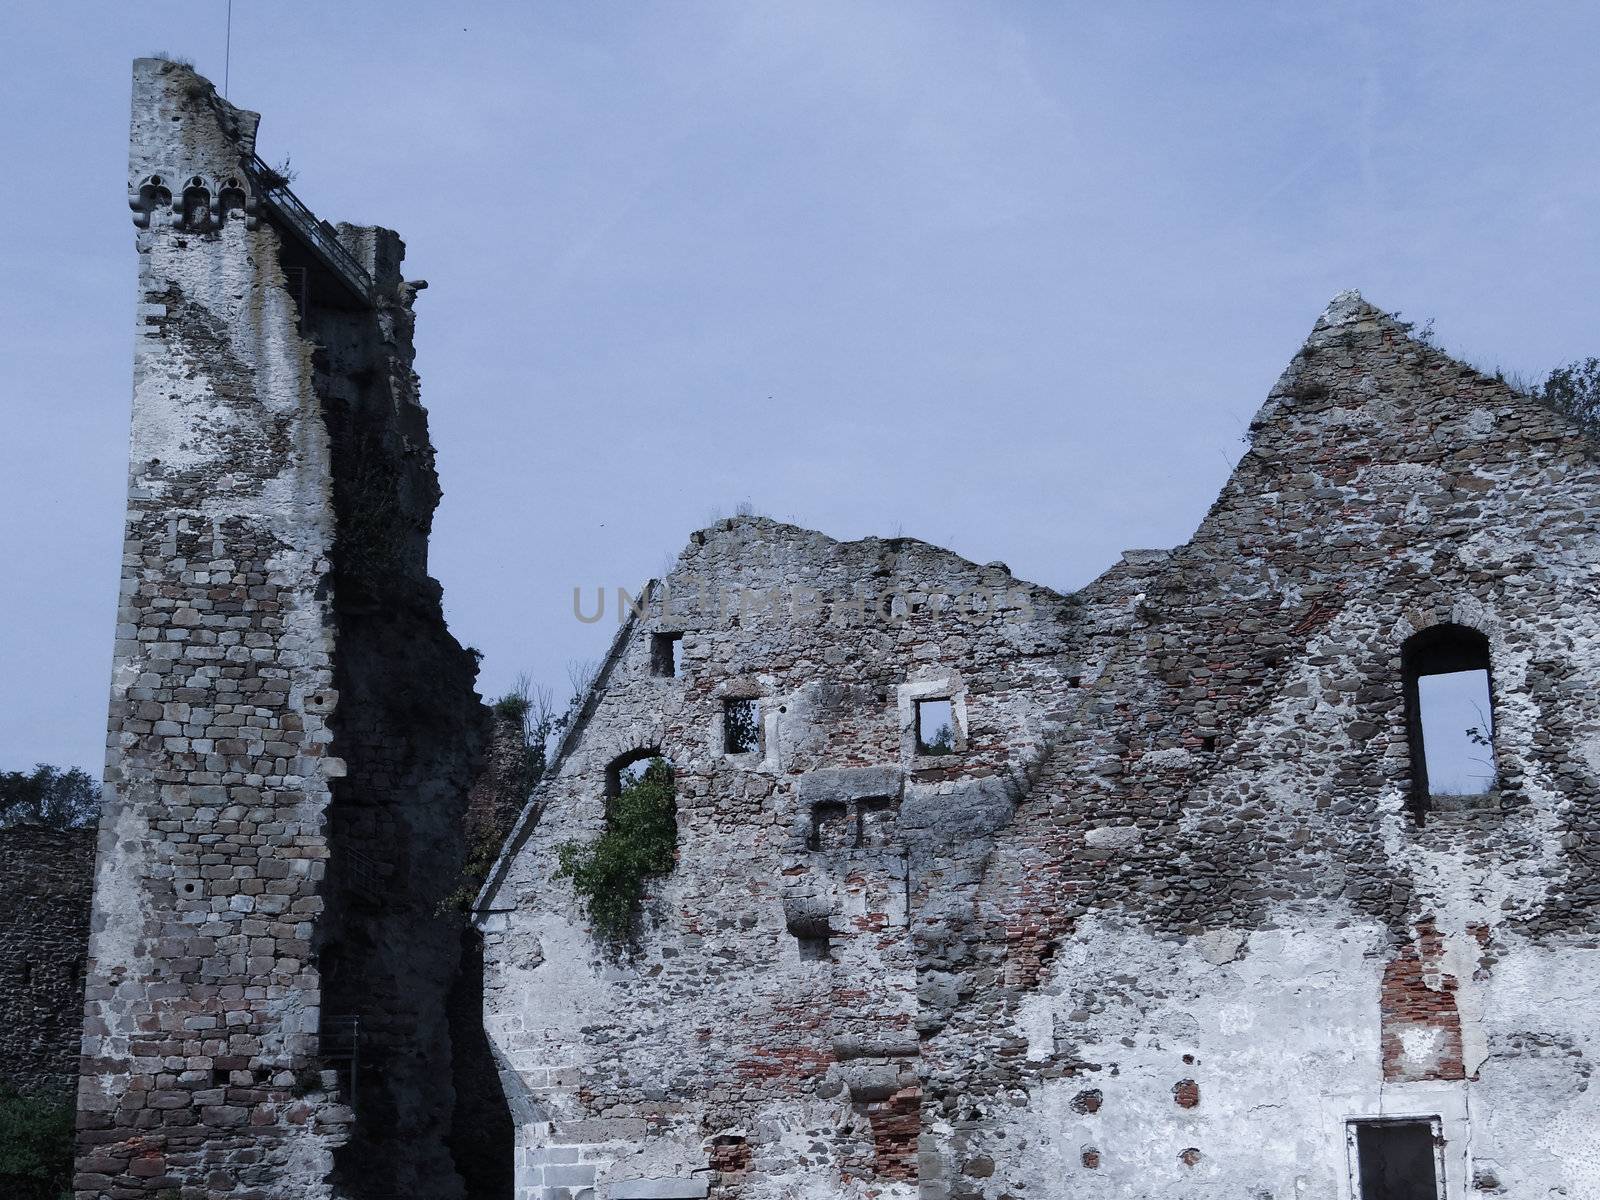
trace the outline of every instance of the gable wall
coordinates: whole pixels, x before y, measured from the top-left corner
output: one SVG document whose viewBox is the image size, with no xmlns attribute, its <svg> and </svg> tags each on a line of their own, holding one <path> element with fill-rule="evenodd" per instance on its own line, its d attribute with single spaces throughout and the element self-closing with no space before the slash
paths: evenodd
<svg viewBox="0 0 1600 1200">
<path fill-rule="evenodd" d="M 951 1194 L 993 1194 L 1022 1182 L 1089 1195 L 1207 1194 L 1218 1187 L 1265 1195 L 1345 1195 L 1344 1119 L 1377 1112 L 1444 1116 L 1453 1194 L 1498 1180 L 1518 1195 L 1591 1185 L 1591 1168 L 1560 1130 L 1578 1108 L 1600 1026 L 1583 1006 L 1544 1002 L 1600 975 L 1595 919 L 1600 718 L 1595 587 L 1600 555 L 1587 532 L 1600 501 L 1600 476 L 1589 448 L 1546 410 L 1405 337 L 1402 329 L 1352 297 L 1332 307 L 1262 412 L 1251 451 L 1196 535 L 1152 588 L 1120 670 L 1098 681 L 1106 719 L 1075 723 L 1047 782 L 1005 831 L 995 859 L 1030 863 L 1025 879 L 991 869 L 979 904 L 992 907 L 985 939 L 1006 964 L 982 981 L 937 1056 L 942 1111 L 970 1123 L 944 1143 L 952 1163 L 994 1157 L 992 1177 L 949 1179 Z M 1500 789 L 1489 807 L 1414 820 L 1399 648 L 1412 632 L 1447 620 L 1482 630 L 1491 644 Z M 992 1054 L 1016 1053 L 1024 1065 L 1000 1081 L 983 1077 L 974 1037 Z M 1086 1088 L 1104 1093 L 1095 1113 L 1070 1108 Z M 996 1097 L 1015 1086 L 1030 1096 L 1023 1112 Z M 1177 1103 L 1183 1082 L 1196 1082 L 1200 1104 Z"/>
<path fill-rule="evenodd" d="M 1258 417 L 1251 449 L 1192 541 L 1169 556 L 1135 556 L 1050 621 L 1007 634 L 845 639 L 806 624 L 720 626 L 686 640 L 691 683 L 647 679 L 641 640 L 630 643 L 492 903 L 489 1022 L 522 1103 L 521 1183 L 621 1195 L 922 1193 L 939 1196 L 1348 1195 L 1347 1118 L 1383 1114 L 1439 1117 L 1450 1189 L 1519 1195 L 1590 1186 L 1582 1092 L 1600 1028 L 1588 1014 L 1597 971 L 1595 767 L 1600 761 L 1592 525 L 1600 484 L 1588 446 L 1541 408 L 1405 336 L 1405 330 L 1350 295 L 1335 302 Z M 597 779 L 609 757 L 645 742 L 668 745 L 683 769 L 681 864 L 659 887 L 636 961 L 603 966 L 563 883 L 549 877 L 555 846 L 602 828 Z M 1444 620 L 1481 628 L 1492 645 L 1500 787 L 1491 807 L 1413 820 L 1399 653 L 1408 634 Z M 803 800 L 851 784 L 831 768 L 894 763 L 900 745 L 889 690 L 952 669 L 968 682 L 976 745 L 952 779 L 922 779 L 907 761 L 901 860 L 836 866 L 795 850 L 794 812 Z M 782 752 L 754 768 L 720 762 L 713 745 L 716 696 L 742 686 L 788 709 L 769 726 Z M 806 561 L 796 538 L 841 557 L 862 552 L 787 530 L 785 552 L 732 526 L 690 549 L 679 569 L 711 561 L 766 582 Z M 840 945 L 825 973 L 798 959 L 783 916 L 798 901 L 878 922 Z"/>
<path fill-rule="evenodd" d="M 1093 676 L 1105 646 L 1058 596 L 912 541 L 845 543 L 759 519 L 744 519 L 702 533 L 628 632 L 591 713 L 535 799 L 539 818 L 515 854 L 487 915 L 490 990 L 486 1018 L 525 1128 L 518 1181 L 528 1196 L 541 1186 L 699 1175 L 720 1136 L 724 1162 L 776 1186 L 805 1172 L 792 1147 L 830 1177 L 914 1176 L 918 975 L 906 925 L 923 870 L 919 844 L 951 838 L 982 839 L 1016 802 L 1002 769 L 1035 753 L 1051 716 L 1038 697 L 1072 695 L 1069 676 Z M 677 768 L 680 866 L 653 889 L 633 956 L 614 960 L 589 934 L 568 882 L 554 877 L 557 848 L 601 833 L 606 764 L 640 748 L 661 748 Z M 890 795 L 899 807 L 897 830 L 877 849 L 808 850 L 810 805 Z M 947 759 L 916 757 L 906 725 L 914 692 L 951 690 L 965 713 L 966 749 Z M 729 758 L 718 740 L 727 695 L 759 697 L 765 730 L 762 754 Z M 681 675 L 667 680 L 651 675 L 650 633 L 684 629 Z M 894 620 L 856 609 L 851 594 L 896 595 L 928 609 Z M 800 942 L 823 927 L 831 936 L 827 959 L 804 959 Z M 999 612 L 987 612 L 983 588 L 1004 596 Z M 930 589 L 958 599 L 938 613 Z M 1105 620 L 1127 599 L 1118 592 L 1105 606 Z"/>
</svg>

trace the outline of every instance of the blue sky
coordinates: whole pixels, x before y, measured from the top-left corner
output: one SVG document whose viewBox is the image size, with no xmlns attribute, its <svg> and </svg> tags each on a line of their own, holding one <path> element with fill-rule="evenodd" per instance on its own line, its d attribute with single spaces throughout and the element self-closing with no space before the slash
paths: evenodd
<svg viewBox="0 0 1600 1200">
<path fill-rule="evenodd" d="M 844 537 L 904 532 L 1061 589 L 1082 585 L 1126 548 L 1177 544 L 1191 532 L 1238 455 L 1248 419 L 1328 298 L 1348 286 L 1409 317 L 1434 319 L 1446 349 L 1529 375 L 1600 349 L 1596 300 L 1600 7 L 1581 4 L 1175 4 L 767 2 L 441 4 L 235 0 L 230 98 L 263 113 L 262 152 L 293 159 L 299 192 L 323 217 L 391 225 L 409 242 L 408 273 L 433 285 L 419 300 L 418 359 L 445 491 L 431 554 L 456 635 L 485 652 L 482 690 L 493 696 L 524 671 L 562 690 L 568 662 L 601 654 L 611 629 L 572 618 L 572 587 L 633 586 L 664 568 L 694 529 L 741 503 Z M 12 5 L 0 146 L 11 173 L 0 330 L 0 770 L 41 760 L 99 768 L 116 593 L 136 268 L 125 191 L 129 60 L 158 49 L 182 55 L 222 82 L 224 2 Z"/>
<path fill-rule="evenodd" d="M 1493 749 L 1476 739 L 1493 739 L 1493 715 L 1488 673 L 1482 669 L 1421 676 L 1418 680 L 1418 698 L 1429 790 L 1432 795 L 1476 795 L 1487 791 L 1496 781 Z"/>
</svg>

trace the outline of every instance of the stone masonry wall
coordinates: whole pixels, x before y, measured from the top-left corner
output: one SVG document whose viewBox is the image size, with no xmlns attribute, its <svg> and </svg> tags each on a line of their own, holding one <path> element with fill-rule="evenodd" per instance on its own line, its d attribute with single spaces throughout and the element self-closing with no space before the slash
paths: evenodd
<svg viewBox="0 0 1600 1200">
<path fill-rule="evenodd" d="M 331 753 L 333 625 L 325 585 L 334 530 L 327 437 L 315 400 L 309 347 L 297 336 L 295 307 L 278 264 L 279 233 L 252 212 L 240 157 L 251 150 L 257 117 L 226 105 L 206 82 L 176 64 L 149 59 L 136 62 L 130 168 L 142 291 L 135 359 L 129 505 L 85 1021 L 77 1192 L 82 1197 L 127 1196 L 219 1182 L 257 1196 L 289 1179 L 303 1195 L 317 1196 L 349 1117 L 315 1076 L 320 985 L 311 945 L 328 851 L 324 825 L 330 782 L 344 767 Z"/>
<path fill-rule="evenodd" d="M 75 1093 L 80 1043 L 80 1018 L 92 888 L 95 838 L 93 829 L 60 830 L 23 826 L 0 830 L 0 996 L 0 1085 L 68 1100 Z"/>
<path fill-rule="evenodd" d="M 328 818 L 331 852 L 327 904 L 314 945 L 322 971 L 324 1032 L 355 1029 L 355 1071 L 343 1063 L 341 1076 L 357 1116 L 349 1142 L 337 1152 L 335 1178 L 341 1196 L 425 1195 L 450 1200 L 467 1194 L 462 1176 L 474 1163 L 458 1164 L 450 1149 L 455 1107 L 448 1000 L 456 986 L 464 921 L 447 898 L 457 889 L 465 855 L 466 808 L 488 732 L 488 715 L 474 692 L 476 661 L 445 629 L 439 585 L 427 575 L 427 540 L 440 490 L 417 378 L 412 369 L 415 286 L 401 280 L 404 246 L 393 232 L 344 226 L 341 233 L 373 275 L 377 300 L 369 309 L 322 304 L 312 292 L 301 318 L 314 349 L 315 384 L 331 442 L 333 497 L 338 529 L 333 554 L 333 609 L 336 626 L 334 742 L 348 773 L 334 782 Z"/>
<path fill-rule="evenodd" d="M 708 1196 L 1142 1197 L 1236 1195 L 1255 1200 L 1353 1196 L 1349 1121 L 1382 1117 L 1437 1121 L 1446 1194 L 1597 1195 L 1593 1062 L 1599 1052 L 1600 672 L 1599 553 L 1589 532 L 1600 509 L 1600 465 L 1580 432 L 1533 401 L 1410 338 L 1407 329 L 1350 294 L 1335 299 L 1257 417 L 1246 456 L 1192 540 L 1171 553 L 1136 553 L 1077 596 L 1058 597 L 915 543 L 847 543 L 753 519 L 700 533 L 664 586 L 894 590 L 910 600 L 904 621 L 863 622 L 701 610 L 673 621 L 656 595 L 622 631 L 607 668 L 478 904 L 487 945 L 486 1018 L 519 1126 L 518 1199 Z M 606 764 L 657 747 L 678 766 L 679 850 L 676 870 L 657 880 L 632 949 L 608 957 L 554 868 L 555 848 L 603 828 Z M 1498 782 L 1478 804 L 1415 805 L 1401 646 L 1414 633 L 1447 624 L 1481 632 L 1490 650 Z M 965 706 L 964 739 L 952 756 L 928 762 L 908 741 L 910 702 L 945 693 Z M 1037 598 L 1032 610 L 949 617 L 920 607 L 935 584 L 1003 583 Z M 766 736 L 759 756 L 720 753 L 720 700 L 759 696 Z M 817 844 L 817 814 L 854 814 L 888 795 L 889 832 Z M 651 675 L 652 636 L 684 629 L 682 677 Z"/>
<path fill-rule="evenodd" d="M 1585 1137 L 1598 1112 L 1582 1087 L 1600 1043 L 1591 1005 L 1569 999 L 1600 992 L 1595 866 L 1600 850 L 1600 664 L 1593 518 L 1600 509 L 1600 464 L 1579 432 L 1534 402 L 1409 338 L 1406 329 L 1350 294 L 1333 303 L 1255 421 L 1251 448 L 1198 532 L 1151 584 L 1118 669 L 1100 677 L 1036 791 L 997 845 L 996 860 L 1028 862 L 1026 880 L 991 870 L 980 895 L 987 967 L 972 976 L 973 999 L 930 1052 L 945 1130 L 936 1137 L 950 1195 L 988 1196 L 1026 1185 L 1108 1196 L 1199 1195 L 1220 1186 L 1263 1195 L 1334 1194 L 1348 1182 L 1344 1121 L 1382 1113 L 1441 1117 L 1448 1188 L 1529 1195 L 1600 1187 Z M 1490 643 L 1498 784 L 1488 808 L 1414 814 L 1400 652 L 1408 636 L 1444 622 L 1480 630 Z M 1171 1090 L 1183 1078 L 1197 1079 L 1202 1102 L 1180 1110 Z M 1092 1117 L 1070 1108 L 1085 1088 L 1104 1093 Z M 994 1058 L 1016 1064 L 991 1086 L 978 1064 Z M 1041 945 L 1052 954 L 1034 989 L 1015 986 L 1034 971 Z"/>
<path fill-rule="evenodd" d="M 449 1155 L 449 1044 L 442 1017 L 459 947 L 458 925 L 431 905 L 461 863 L 459 826 L 481 721 L 470 658 L 444 632 L 436 585 L 426 578 L 425 540 L 438 490 L 410 361 L 411 288 L 399 279 L 400 245 L 393 233 L 295 218 L 277 180 L 251 161 L 258 117 L 223 102 L 209 83 L 178 63 L 146 58 L 135 63 L 129 186 L 141 266 L 128 513 L 85 1011 L 76 1191 L 83 1198 L 181 1195 L 186 1200 L 381 1194 L 403 1185 L 437 1197 L 461 1194 Z M 373 1003 L 357 1007 L 347 999 L 354 979 L 387 964 Z M 335 1150 L 345 1147 L 337 1172 L 381 1160 L 385 1174 L 336 1183 Z M 350 1068 L 357 1041 L 368 1070 L 358 1090 Z M 375 888 L 370 912 L 351 898 Z M 352 1103 L 365 1122 L 351 1138 Z M 395 970 L 396 944 L 410 965 Z"/>
<path fill-rule="evenodd" d="M 721 1164 L 711 1178 L 775 1193 L 815 1176 L 875 1187 L 917 1176 L 920 1013 L 939 980 L 920 977 L 908 920 L 914 907 L 964 917 L 947 899 L 971 888 L 988 839 L 1026 792 L 1056 711 L 1100 669 L 1109 631 L 1126 619 L 1136 570 L 1129 566 L 1079 603 L 1014 579 L 1001 563 L 983 568 L 911 539 L 846 543 L 760 519 L 741 519 L 698 533 L 673 572 L 623 630 L 579 724 L 540 787 L 483 910 L 487 958 L 486 1022 L 520 1126 L 518 1200 L 602 1184 L 614 1195 L 705 1195 L 708 1152 Z M 589 935 L 568 884 L 552 877 L 558 845 L 601 830 L 608 764 L 659 751 L 676 767 L 680 865 L 651 896 L 635 952 L 619 961 Z M 917 752 L 914 702 L 933 697 L 954 702 L 959 753 L 941 758 Z M 763 744 L 754 754 L 723 753 L 724 703 L 735 698 L 759 699 Z M 680 670 L 670 678 L 658 674 L 656 636 L 681 636 Z"/>
</svg>

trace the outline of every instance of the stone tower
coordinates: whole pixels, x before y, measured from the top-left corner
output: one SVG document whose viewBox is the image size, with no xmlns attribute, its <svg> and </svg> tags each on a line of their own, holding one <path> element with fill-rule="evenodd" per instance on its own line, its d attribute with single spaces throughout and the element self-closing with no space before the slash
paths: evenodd
<svg viewBox="0 0 1600 1200">
<path fill-rule="evenodd" d="M 426 564 L 427 533 L 440 492 L 412 363 L 413 285 L 399 275 L 404 246 L 392 231 L 320 222 L 254 152 L 258 115 L 235 108 L 185 65 L 143 58 L 134 67 L 129 196 L 140 263 L 129 487 L 79 1091 L 78 1197 L 465 1196 L 448 1149 L 454 1101 L 445 1002 L 459 958 L 460 920 L 440 913 L 462 864 L 461 815 L 483 732 L 473 657 L 449 636 Z"/>
</svg>

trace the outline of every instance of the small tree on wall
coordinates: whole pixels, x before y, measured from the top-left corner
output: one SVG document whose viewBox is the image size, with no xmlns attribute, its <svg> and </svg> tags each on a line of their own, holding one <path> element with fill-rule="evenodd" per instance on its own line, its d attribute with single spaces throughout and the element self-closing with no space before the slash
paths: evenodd
<svg viewBox="0 0 1600 1200">
<path fill-rule="evenodd" d="M 663 758 L 653 758 L 639 775 L 623 780 L 617 794 L 607 801 L 605 832 L 591 844 L 570 842 L 559 847 L 557 878 L 570 878 L 598 934 L 610 942 L 625 941 L 648 878 L 668 873 L 674 868 L 677 837 L 674 776 L 671 764 Z"/>
</svg>

